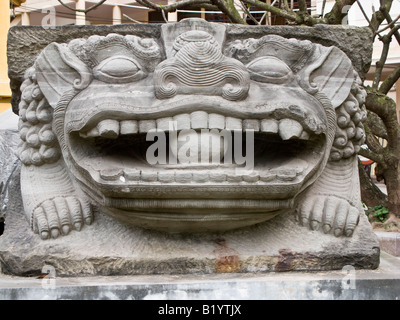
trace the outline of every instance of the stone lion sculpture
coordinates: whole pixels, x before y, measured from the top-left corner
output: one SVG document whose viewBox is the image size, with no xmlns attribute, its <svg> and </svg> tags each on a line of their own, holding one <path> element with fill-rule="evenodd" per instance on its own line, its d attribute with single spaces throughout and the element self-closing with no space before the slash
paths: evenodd
<svg viewBox="0 0 400 320">
<path fill-rule="evenodd" d="M 90 227 L 95 218 L 94 207 L 127 225 L 178 233 L 226 231 L 263 222 L 285 212 L 293 211 L 302 227 L 339 237 L 351 237 L 359 221 L 361 206 L 356 155 L 364 140 L 363 121 L 367 115 L 363 105 L 366 94 L 349 58 L 337 47 L 327 47 L 305 40 L 290 39 L 275 35 L 229 41 L 225 39 L 224 26 L 192 20 L 162 27 L 162 40 L 131 35 L 112 34 L 72 40 L 67 43 L 51 43 L 40 53 L 33 66 L 26 71 L 21 90 L 19 133 L 21 138 L 19 153 L 22 162 L 21 181 L 24 210 L 33 231 L 43 239 L 55 238 Z M 253 167 L 244 171 L 243 164 L 225 163 L 226 153 L 219 157 L 220 164 L 184 163 L 149 164 L 146 154 L 153 142 L 148 139 L 149 132 L 164 132 L 170 136 L 189 129 L 193 135 L 211 129 L 242 135 L 253 131 L 254 142 Z"/>
</svg>

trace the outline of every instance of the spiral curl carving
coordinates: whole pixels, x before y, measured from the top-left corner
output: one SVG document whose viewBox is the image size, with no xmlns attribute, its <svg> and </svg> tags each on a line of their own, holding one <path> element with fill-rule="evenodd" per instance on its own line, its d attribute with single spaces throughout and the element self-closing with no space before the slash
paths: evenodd
<svg viewBox="0 0 400 320">
<path fill-rule="evenodd" d="M 56 136 L 52 130 L 52 109 L 44 96 L 37 83 L 35 73 L 35 68 L 31 67 L 25 74 L 25 79 L 21 87 L 22 94 L 19 106 L 19 129 L 21 141 L 19 145 L 19 157 L 23 164 L 40 166 L 42 164 L 55 162 L 59 159 L 60 155 L 58 142 Z"/>
<path fill-rule="evenodd" d="M 336 109 L 337 123 L 337 128 L 330 156 L 330 160 L 335 161 L 348 158 L 358 153 L 362 144 L 365 142 L 365 136 L 363 124 L 367 116 L 365 105 L 366 92 L 362 86 L 361 81 L 356 74 L 355 76 L 355 80 L 353 84 L 349 95 L 345 101 Z"/>
</svg>

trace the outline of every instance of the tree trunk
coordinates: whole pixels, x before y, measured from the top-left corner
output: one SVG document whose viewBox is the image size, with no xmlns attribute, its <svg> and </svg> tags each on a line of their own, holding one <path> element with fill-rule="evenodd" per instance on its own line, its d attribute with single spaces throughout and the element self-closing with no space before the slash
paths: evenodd
<svg viewBox="0 0 400 320">
<path fill-rule="evenodd" d="M 392 213 L 399 217 L 400 217 L 400 173 L 399 166 L 390 166 L 382 172 L 383 173 L 387 189 L 388 195 L 388 199 L 387 197 L 388 202 L 387 207 L 390 211 Z"/>
<path fill-rule="evenodd" d="M 361 196 L 362 200 L 367 206 L 372 207 L 379 205 L 384 205 L 386 208 L 388 205 L 388 199 L 386 195 L 375 185 L 371 179 L 367 174 L 364 169 L 364 168 L 359 160 L 359 166 L 358 164 L 360 181 L 361 191 Z"/>
</svg>

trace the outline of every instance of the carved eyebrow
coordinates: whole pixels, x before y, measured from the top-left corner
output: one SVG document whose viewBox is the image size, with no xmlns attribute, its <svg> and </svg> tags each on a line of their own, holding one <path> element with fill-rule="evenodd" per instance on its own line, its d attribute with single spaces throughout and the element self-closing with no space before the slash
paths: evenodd
<svg viewBox="0 0 400 320">
<path fill-rule="evenodd" d="M 224 51 L 225 55 L 232 57 L 246 64 L 258 58 L 265 56 L 272 56 L 278 58 L 289 66 L 295 74 L 306 65 L 307 61 L 312 54 L 315 48 L 315 44 L 307 40 L 287 39 L 283 37 L 275 35 L 268 35 L 258 39 L 251 38 L 243 40 L 236 40 L 227 45 Z"/>
<path fill-rule="evenodd" d="M 150 70 L 154 70 L 155 66 L 162 60 L 163 56 L 161 49 L 154 39 L 148 38 L 143 38 L 131 35 L 124 36 L 116 34 L 111 34 L 107 36 L 92 36 L 87 39 L 76 39 L 71 41 L 68 46 L 71 51 L 90 67 L 94 68 L 103 61 L 113 56 L 116 51 L 121 55 L 125 55 L 132 58 L 143 61 L 143 68 Z"/>
</svg>

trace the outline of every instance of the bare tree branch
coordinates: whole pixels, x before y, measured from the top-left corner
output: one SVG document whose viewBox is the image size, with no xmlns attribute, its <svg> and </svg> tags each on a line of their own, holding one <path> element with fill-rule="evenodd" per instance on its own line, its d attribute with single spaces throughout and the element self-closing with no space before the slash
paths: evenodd
<svg viewBox="0 0 400 320">
<path fill-rule="evenodd" d="M 394 35 L 398 43 L 399 45 L 400 43 L 400 35 L 398 31 L 399 29 L 399 25 L 394 26 L 393 24 L 391 27 L 391 29 L 390 36 Z M 389 12 L 384 11 L 383 14 L 384 15 L 386 20 L 390 25 L 392 21 L 393 21 L 389 13 Z"/>
<path fill-rule="evenodd" d="M 287 11 L 268 4 L 258 0 L 243 0 L 243 2 L 256 6 L 264 10 L 272 13 L 276 15 L 284 18 L 291 21 L 301 23 L 301 19 L 300 18 L 296 13 Z"/>
<path fill-rule="evenodd" d="M 305 0 L 298 0 L 298 3 L 300 12 L 307 12 L 307 5 Z"/>
<path fill-rule="evenodd" d="M 363 126 L 367 126 L 372 134 L 376 135 L 376 136 L 381 138 L 386 139 L 388 138 L 385 125 L 382 121 L 375 113 L 368 111 L 368 115 L 366 120 Z"/>
<path fill-rule="evenodd" d="M 181 1 L 168 5 L 160 7 L 158 4 L 155 4 L 150 1 L 146 0 L 137 0 L 138 3 L 148 8 L 153 9 L 157 11 L 172 12 L 176 11 L 178 9 L 195 5 L 206 4 L 211 4 L 213 3 L 209 0 L 185 0 Z"/>
<path fill-rule="evenodd" d="M 328 24 L 341 24 L 343 20 L 347 15 L 348 14 L 348 10 L 346 10 L 346 8 L 350 8 L 356 1 L 357 0 L 336 0 L 334 5 L 331 11 L 324 16 L 328 20 Z"/>
<path fill-rule="evenodd" d="M 217 6 L 210 4 L 206 3 L 202 2 L 204 3 L 198 3 L 191 5 L 185 6 L 184 8 L 188 10 L 198 10 L 202 8 L 206 10 L 213 11 L 219 11 L 219 8 Z"/>
<path fill-rule="evenodd" d="M 162 9 L 161 10 L 162 16 L 165 22 L 165 23 L 169 23 L 168 19 L 166 18 L 165 11 Z M 162 7 L 160 4 L 161 9 Z"/>
<path fill-rule="evenodd" d="M 379 39 L 383 42 L 383 46 L 380 59 L 376 63 L 376 68 L 373 81 L 372 88 L 376 91 L 378 87 L 380 82 L 383 69 L 385 65 L 387 59 L 391 41 L 391 37 L 389 37 L 386 35 L 382 37 Z"/>
<path fill-rule="evenodd" d="M 381 93 L 377 92 L 370 88 L 366 88 L 367 92 L 366 102 L 365 103 L 367 110 L 371 111 L 378 115 L 382 120 L 386 128 L 388 139 L 387 138 L 388 146 L 387 146 L 391 151 L 398 150 L 400 153 L 400 127 L 397 119 L 397 115 L 396 102 L 392 99 L 386 95 Z"/>
<path fill-rule="evenodd" d="M 375 8 L 373 4 L 373 2 L 371 6 L 372 12 L 372 19 L 376 20 L 376 14 L 377 14 L 375 10 Z M 373 29 L 373 33 L 374 32 L 378 29 L 378 27 L 377 25 L 377 29 Z"/>
<path fill-rule="evenodd" d="M 288 5 L 288 0 L 284 0 L 283 3 L 283 7 L 286 11 L 290 11 L 289 4 Z"/>
<path fill-rule="evenodd" d="M 372 88 L 366 87 L 367 95 L 365 104 L 367 109 L 377 114 L 381 118 L 384 123 L 391 117 L 393 113 L 396 113 L 396 103 L 389 97 L 381 93 L 374 91 Z"/>
<path fill-rule="evenodd" d="M 122 15 L 125 17 L 129 20 L 135 23 L 142 24 L 142 22 L 136 20 L 130 17 L 125 14 Z"/>
<path fill-rule="evenodd" d="M 392 2 L 394 0 L 383 0 L 385 1 L 380 1 L 380 7 L 378 11 L 374 12 L 371 18 L 371 30 L 378 30 L 380 26 L 385 19 L 384 11 L 385 12 L 389 12 L 391 8 Z"/>
<path fill-rule="evenodd" d="M 247 7 L 242 1 L 243 0 L 240 0 L 240 2 L 241 6 L 245 13 L 252 21 L 258 25 L 260 24 L 254 17 L 250 12 Z"/>
<path fill-rule="evenodd" d="M 234 5 L 234 1 L 232 0 L 213 0 L 213 4 L 217 5 L 222 12 L 227 15 L 231 22 L 239 24 L 248 24 L 242 18 Z"/>
<path fill-rule="evenodd" d="M 368 23 L 373 32 L 375 32 L 375 28 L 372 24 L 371 21 L 365 11 L 359 0 L 356 1 L 358 6 L 364 17 Z M 374 16 L 372 17 L 375 17 L 375 12 L 373 11 Z"/>
<path fill-rule="evenodd" d="M 394 26 L 396 22 L 400 19 L 400 15 L 399 14 L 396 18 L 385 27 L 377 31 L 376 30 L 376 34 L 378 34 L 384 31 L 389 28 L 393 28 L 391 27 Z"/>
<path fill-rule="evenodd" d="M 399 80 L 400 76 L 400 66 L 397 66 L 383 82 L 379 88 L 378 92 L 383 94 L 387 94 L 396 82 Z"/>
<path fill-rule="evenodd" d="M 358 154 L 364 157 L 374 161 L 378 163 L 380 163 L 384 162 L 384 157 L 379 154 L 372 152 L 372 151 L 361 148 Z"/>
<path fill-rule="evenodd" d="M 384 149 L 377 138 L 376 135 L 373 134 L 364 126 L 366 130 L 366 143 L 371 151 L 376 154 L 378 155 L 382 155 L 384 151 Z"/>
<path fill-rule="evenodd" d="M 326 0 L 323 0 L 321 12 L 321 17 L 325 16 L 324 15 L 325 8 L 326 2 Z"/>
</svg>

